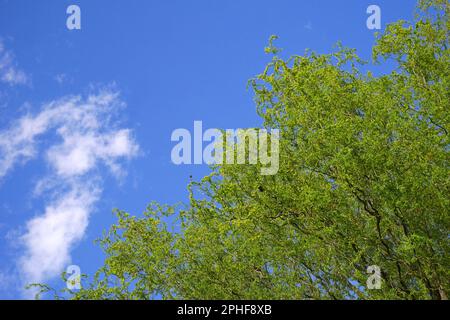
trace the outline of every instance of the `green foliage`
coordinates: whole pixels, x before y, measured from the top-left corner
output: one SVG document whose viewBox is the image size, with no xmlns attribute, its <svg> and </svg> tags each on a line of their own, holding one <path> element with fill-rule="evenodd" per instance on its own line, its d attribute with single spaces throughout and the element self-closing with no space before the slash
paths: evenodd
<svg viewBox="0 0 450 320">
<path fill-rule="evenodd" d="M 448 112 L 450 99 L 449 4 L 445 1 L 421 1 L 416 20 L 411 23 L 402 21 L 389 25 L 378 39 L 373 51 L 375 60 L 394 59 L 399 67 L 387 75 L 375 76 L 359 72 L 362 63 L 353 50 L 340 47 L 336 53 L 324 55 L 310 53 L 285 60 L 275 56 L 264 72 L 251 81 L 259 114 L 267 128 L 279 128 L 283 134 L 280 143 L 280 170 L 275 176 L 262 176 L 256 165 L 225 165 L 215 168 L 210 176 L 189 185 L 190 203 L 186 208 L 150 205 L 142 219 L 117 211 L 118 222 L 100 242 L 107 255 L 105 263 L 91 283 L 70 297 L 77 299 L 381 299 L 446 299 L 449 292 L 449 229 Z M 383 274 L 381 290 L 366 289 L 367 269 L 371 265 L 379 265 Z M 168 227 L 169 219 L 176 219 L 176 233 Z M 272 44 L 272 36 L 267 52 L 275 54 L 279 52 Z"/>
</svg>

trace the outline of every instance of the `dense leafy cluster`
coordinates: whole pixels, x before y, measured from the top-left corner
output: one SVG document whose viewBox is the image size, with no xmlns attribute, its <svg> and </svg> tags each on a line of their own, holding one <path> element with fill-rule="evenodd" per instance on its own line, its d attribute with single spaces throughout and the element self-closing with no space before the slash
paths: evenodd
<svg viewBox="0 0 450 320">
<path fill-rule="evenodd" d="M 444 1 L 420 1 L 415 21 L 410 23 L 402 21 L 389 25 L 378 38 L 373 50 L 375 61 L 395 60 L 396 68 L 391 73 L 378 76 L 362 71 L 363 65 L 353 50 L 340 47 L 336 53 L 325 55 L 310 53 L 285 60 L 278 57 L 278 50 L 271 45 L 268 50 L 275 56 L 261 75 L 252 80 L 258 110 L 266 128 L 280 128 L 280 170 L 273 176 L 260 175 L 258 165 L 225 165 L 214 167 L 211 175 L 189 185 L 190 203 L 184 207 L 150 205 L 142 219 L 119 211 L 118 222 L 101 241 L 108 258 L 92 282 L 70 296 L 76 299 L 339 299 L 446 299 L 449 293 L 449 143 L 448 139 L 450 91 L 449 3 Z M 367 266 L 380 266 L 382 278 L 381 290 L 367 290 Z M 169 225 L 174 221 L 174 231 Z"/>
</svg>

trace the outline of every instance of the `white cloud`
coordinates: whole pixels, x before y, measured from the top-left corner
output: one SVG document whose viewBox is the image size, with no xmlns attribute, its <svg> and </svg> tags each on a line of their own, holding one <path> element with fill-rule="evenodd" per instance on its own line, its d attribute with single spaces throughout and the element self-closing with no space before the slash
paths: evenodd
<svg viewBox="0 0 450 320">
<path fill-rule="evenodd" d="M 22 85 L 29 84 L 30 80 L 29 76 L 25 74 L 22 70 L 19 70 L 16 63 L 15 63 L 13 54 L 9 51 L 5 49 L 2 41 L 0 39 L 0 81 L 6 83 L 10 85 Z"/>
<path fill-rule="evenodd" d="M 131 136 L 131 131 L 127 129 L 109 129 L 114 125 L 111 121 L 110 116 L 122 104 L 118 98 L 118 93 L 106 91 L 95 95 L 90 96 L 83 101 L 80 96 L 67 97 L 49 103 L 43 107 L 41 112 L 36 115 L 26 115 L 13 123 L 9 129 L 0 133 L 0 178 L 6 175 L 16 164 L 26 162 L 36 156 L 39 136 L 54 130 L 62 139 L 62 143 L 51 146 L 47 151 L 47 159 L 60 176 L 67 176 L 83 174 L 90 170 L 101 160 L 113 167 L 117 158 L 134 156 L 138 149 Z"/>
<path fill-rule="evenodd" d="M 47 152 L 48 161 L 54 168 L 59 176 L 70 176 L 83 174 L 90 170 L 95 166 L 97 161 L 103 161 L 113 168 L 115 163 L 110 160 L 119 157 L 129 157 L 135 154 L 137 150 L 135 145 L 131 143 L 130 129 L 122 129 L 111 133 L 101 134 L 95 132 L 90 132 L 84 133 L 67 131 L 62 134 L 64 142 L 62 144 L 54 146 Z"/>
<path fill-rule="evenodd" d="M 42 154 L 49 168 L 49 173 L 43 176 L 35 185 L 35 196 L 43 197 L 46 202 L 44 213 L 31 219 L 26 225 L 26 231 L 20 239 L 26 250 L 20 261 L 20 266 L 25 282 L 41 282 L 59 274 L 70 261 L 70 250 L 84 235 L 90 215 L 102 190 L 102 184 L 97 172 L 100 165 L 106 166 L 115 176 L 123 175 L 122 161 L 137 155 L 138 147 L 132 136 L 131 130 L 118 128 L 113 116 L 123 105 L 116 92 L 106 90 L 84 99 L 80 96 L 65 97 L 44 105 L 39 113 L 26 115 L 16 121 L 6 130 L 0 132 L 0 179 L 18 164 L 22 164 Z M 49 139 L 51 133 L 56 137 Z"/>
<path fill-rule="evenodd" d="M 70 259 L 70 250 L 74 244 L 82 238 L 88 224 L 88 220 L 94 204 L 98 198 L 100 190 L 95 186 L 81 188 L 82 184 L 78 182 L 74 184 L 73 189 L 61 195 L 55 200 L 46 205 L 45 212 L 42 216 L 38 216 L 28 221 L 26 234 L 21 239 L 26 247 L 26 251 L 20 261 L 20 266 L 25 276 L 25 281 L 40 282 L 59 274 L 67 264 Z"/>
<path fill-rule="evenodd" d="M 62 73 L 60 74 L 58 74 L 54 76 L 54 80 L 59 84 L 61 85 L 69 80 L 69 78 L 66 74 Z"/>
</svg>

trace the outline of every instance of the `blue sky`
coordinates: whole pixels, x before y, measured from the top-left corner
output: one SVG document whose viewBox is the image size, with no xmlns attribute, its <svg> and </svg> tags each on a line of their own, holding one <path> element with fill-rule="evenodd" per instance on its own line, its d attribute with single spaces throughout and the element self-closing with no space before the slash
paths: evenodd
<svg viewBox="0 0 450 320">
<path fill-rule="evenodd" d="M 58 274 L 71 264 L 79 265 L 83 273 L 92 274 L 102 263 L 103 256 L 100 248 L 93 243 L 115 220 L 110 210 L 117 207 L 139 216 L 152 199 L 167 204 L 186 200 L 189 175 L 198 180 L 209 171 L 205 165 L 174 166 L 169 157 L 175 143 L 170 141 L 171 132 L 179 127 L 193 130 L 193 120 L 202 120 L 204 128 L 240 128 L 260 126 L 261 122 L 256 113 L 251 90 L 246 89 L 247 80 L 261 72 L 271 58 L 263 52 L 271 34 L 279 35 L 277 46 L 283 48 L 282 55 L 302 54 L 307 47 L 320 53 L 330 52 L 337 41 L 357 49 L 361 57 L 369 59 L 375 31 L 366 28 L 366 8 L 373 3 L 381 8 L 382 29 L 389 22 L 412 17 L 415 0 L 379 1 L 351 0 L 347 1 L 253 0 L 240 1 L 196 0 L 189 1 L 49 0 L 0 0 L 0 298 L 27 298 L 22 287 L 27 280 L 41 280 L 57 287 L 61 285 Z M 68 30 L 66 9 L 71 3 L 81 7 L 81 30 Z"/>
</svg>

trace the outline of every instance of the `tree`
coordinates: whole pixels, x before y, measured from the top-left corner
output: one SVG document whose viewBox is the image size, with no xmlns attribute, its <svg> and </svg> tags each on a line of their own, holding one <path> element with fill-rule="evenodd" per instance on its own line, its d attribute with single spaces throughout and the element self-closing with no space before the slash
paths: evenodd
<svg viewBox="0 0 450 320">
<path fill-rule="evenodd" d="M 271 44 L 267 50 L 275 56 L 264 72 L 251 81 L 259 114 L 266 128 L 279 128 L 281 132 L 279 170 L 276 175 L 260 175 L 259 165 L 223 165 L 214 167 L 210 175 L 189 185 L 190 203 L 185 206 L 150 205 L 141 219 L 117 210 L 118 221 L 100 242 L 108 257 L 92 281 L 79 292 L 70 292 L 73 299 L 150 299 L 447 299 L 449 292 L 449 170 L 448 111 L 450 99 L 449 6 L 447 0 L 419 1 L 416 19 L 411 23 L 400 21 L 389 25 L 377 40 L 373 50 L 374 61 L 380 63 L 393 59 L 397 66 L 392 72 L 378 76 L 360 71 L 363 63 L 352 49 L 340 47 L 335 53 L 322 55 L 310 52 L 284 60 L 278 57 L 278 49 Z M 368 267 L 374 265 L 381 269 L 381 290 L 369 290 L 366 286 Z M 179 226 L 172 231 L 169 219 L 175 219 Z"/>
</svg>

